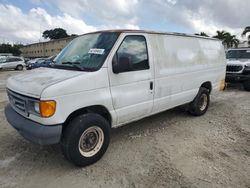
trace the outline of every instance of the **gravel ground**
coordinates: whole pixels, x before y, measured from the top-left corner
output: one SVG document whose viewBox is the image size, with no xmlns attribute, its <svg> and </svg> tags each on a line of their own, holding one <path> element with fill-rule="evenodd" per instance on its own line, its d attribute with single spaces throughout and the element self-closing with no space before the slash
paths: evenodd
<svg viewBox="0 0 250 188">
<path fill-rule="evenodd" d="M 162 187 L 244 187 L 250 188 L 250 93 L 243 91 L 239 85 L 232 85 L 218 95 L 211 97 L 211 103 L 208 111 L 203 117 L 193 117 L 180 108 L 173 109 L 114 130 L 112 132 L 110 146 L 103 158 L 93 165 L 83 168 L 77 168 L 65 160 L 61 153 L 58 145 L 45 147 L 35 145 L 23 139 L 7 122 L 4 116 L 4 107 L 7 103 L 7 98 L 5 92 L 5 84 L 7 77 L 19 73 L 15 71 L 2 72 L 0 74 L 0 187 L 23 187 L 27 188 L 40 187 L 68 187 L 72 188 L 79 187 L 139 187 L 143 188 Z"/>
</svg>

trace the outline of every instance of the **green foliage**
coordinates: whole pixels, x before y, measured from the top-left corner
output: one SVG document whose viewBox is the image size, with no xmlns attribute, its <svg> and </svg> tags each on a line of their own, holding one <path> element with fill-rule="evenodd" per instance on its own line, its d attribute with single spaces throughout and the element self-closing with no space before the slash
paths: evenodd
<svg viewBox="0 0 250 188">
<path fill-rule="evenodd" d="M 228 32 L 221 30 L 223 31 L 216 31 L 217 35 L 213 36 L 215 38 L 222 40 L 223 45 L 227 47 L 228 48 L 236 47 L 237 48 L 239 44 L 240 41 L 236 38 L 236 35 L 232 35 Z"/>
<path fill-rule="evenodd" d="M 55 39 L 59 39 L 69 37 L 69 36 L 66 31 L 67 30 L 65 30 L 61 28 L 57 28 L 53 29 L 44 31 L 42 36 L 46 39 L 49 38 L 51 40 Z"/>
<path fill-rule="evenodd" d="M 201 32 L 199 33 L 195 33 L 195 35 L 200 36 L 208 37 L 210 36 L 205 33 L 205 32 Z"/>
<path fill-rule="evenodd" d="M 13 44 L 15 45 L 7 44 L 0 44 L 0 53 L 13 53 L 11 54 L 19 56 L 21 53 L 20 48 L 24 45 L 20 44 Z"/>
</svg>

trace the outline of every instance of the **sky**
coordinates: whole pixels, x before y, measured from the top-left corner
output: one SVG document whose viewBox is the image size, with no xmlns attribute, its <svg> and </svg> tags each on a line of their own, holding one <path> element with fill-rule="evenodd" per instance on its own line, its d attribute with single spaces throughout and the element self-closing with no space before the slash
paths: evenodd
<svg viewBox="0 0 250 188">
<path fill-rule="evenodd" d="M 193 34 L 201 32 L 205 32 L 211 36 L 215 35 L 217 30 L 225 30 L 237 35 L 241 40 L 241 33 L 246 26 L 250 26 L 250 12 L 249 10 L 250 0 L 0 0 L 0 42 L 21 43 L 26 44 L 41 41 L 43 41 L 42 34 L 43 31 L 59 27 L 64 28 L 68 34 L 81 34 L 93 31 L 107 29 L 140 29 L 171 32 L 177 32 Z"/>
</svg>

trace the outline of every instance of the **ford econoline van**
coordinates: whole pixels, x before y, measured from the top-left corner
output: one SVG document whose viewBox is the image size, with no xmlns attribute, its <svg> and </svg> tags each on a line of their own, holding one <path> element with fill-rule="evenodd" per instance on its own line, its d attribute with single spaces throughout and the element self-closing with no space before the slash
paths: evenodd
<svg viewBox="0 0 250 188">
<path fill-rule="evenodd" d="M 40 68 L 11 77 L 7 80 L 7 91 L 9 102 L 5 109 L 6 118 L 11 125 L 25 138 L 35 143 L 43 145 L 60 143 L 65 157 L 70 161 L 79 166 L 85 166 L 93 163 L 100 159 L 108 148 L 110 137 L 110 129 L 135 121 L 180 105 L 186 104 L 190 113 L 196 116 L 202 115 L 207 111 L 210 100 L 210 94 L 223 90 L 226 70 L 226 64 L 224 48 L 219 40 L 210 38 L 174 33 L 163 33 L 135 30 L 114 30 L 110 31 L 100 31 L 82 35 L 70 42 L 58 55 L 50 66 L 46 68 Z"/>
</svg>

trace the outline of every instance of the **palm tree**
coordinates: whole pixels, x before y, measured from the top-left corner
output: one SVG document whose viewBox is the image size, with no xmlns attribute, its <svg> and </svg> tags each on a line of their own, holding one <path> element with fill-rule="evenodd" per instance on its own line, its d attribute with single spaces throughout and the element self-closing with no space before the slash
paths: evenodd
<svg viewBox="0 0 250 188">
<path fill-rule="evenodd" d="M 217 35 L 213 36 L 213 38 L 218 38 L 216 39 L 224 40 L 229 33 L 223 30 L 221 31 L 216 31 Z"/>
<path fill-rule="evenodd" d="M 195 33 L 195 35 L 200 36 L 208 37 L 210 36 L 205 33 L 205 32 L 201 32 L 199 33 Z"/>
<path fill-rule="evenodd" d="M 240 41 L 237 39 L 235 35 L 232 35 L 228 32 L 221 30 L 223 31 L 216 31 L 217 35 L 213 36 L 213 38 L 216 38 L 222 40 L 223 45 L 228 48 L 232 48 L 233 47 L 237 48 Z"/>
<path fill-rule="evenodd" d="M 227 47 L 228 48 L 232 48 L 233 47 L 237 48 L 239 44 L 240 41 L 236 38 L 236 35 L 231 35 L 229 32 L 228 35 L 227 34 L 223 42 Z"/>
<path fill-rule="evenodd" d="M 248 27 L 245 27 L 244 31 L 242 33 L 242 37 L 246 36 L 249 32 L 250 34 L 250 26 L 246 26 Z M 248 43 L 250 46 L 250 35 L 248 35 Z"/>
</svg>

